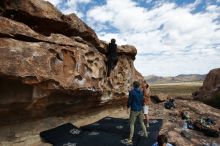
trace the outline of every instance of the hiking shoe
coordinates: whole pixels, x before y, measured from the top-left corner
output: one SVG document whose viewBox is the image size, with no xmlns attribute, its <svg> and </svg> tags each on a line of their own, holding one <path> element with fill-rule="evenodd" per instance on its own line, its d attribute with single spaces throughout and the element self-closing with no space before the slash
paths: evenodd
<svg viewBox="0 0 220 146">
<path fill-rule="evenodd" d="M 133 145 L 133 143 L 131 139 L 127 139 L 127 143 L 130 145 Z"/>
<path fill-rule="evenodd" d="M 121 140 L 121 144 L 122 143 L 126 145 L 133 145 L 133 143 L 131 139 L 123 139 L 125 140 Z"/>
</svg>

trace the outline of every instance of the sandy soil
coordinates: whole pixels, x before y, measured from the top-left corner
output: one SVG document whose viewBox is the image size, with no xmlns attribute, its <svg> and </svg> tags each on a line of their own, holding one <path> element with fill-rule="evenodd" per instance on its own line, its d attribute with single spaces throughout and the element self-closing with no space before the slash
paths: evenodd
<svg viewBox="0 0 220 146">
<path fill-rule="evenodd" d="M 40 140 L 39 133 L 42 131 L 55 127 L 64 123 L 70 122 L 79 127 L 85 125 L 95 122 L 107 116 L 115 117 L 120 118 L 128 118 L 128 114 L 126 108 L 121 107 L 119 108 L 111 108 L 100 111 L 93 112 L 89 115 L 75 116 L 74 115 L 66 117 L 50 117 L 45 119 L 29 122 L 25 122 L 23 123 L 6 126 L 0 128 L 0 146 L 50 146 L 50 144 L 44 143 Z M 217 121 L 217 125 L 220 125 L 220 111 L 204 104 L 197 102 L 185 100 L 176 100 L 177 108 L 172 110 L 167 110 L 163 108 L 163 103 L 157 104 L 152 103 L 150 107 L 149 115 L 151 119 L 160 118 L 164 119 L 162 128 L 160 132 L 161 133 L 168 135 L 169 141 L 175 143 L 180 146 L 197 146 L 208 144 L 214 141 L 220 144 L 220 138 L 209 138 L 205 136 L 200 132 L 189 130 L 192 136 L 191 141 L 181 136 L 180 133 L 182 129 L 182 121 L 179 114 L 182 110 L 186 110 L 190 112 L 194 117 L 202 115 L 208 115 L 213 118 Z"/>
</svg>

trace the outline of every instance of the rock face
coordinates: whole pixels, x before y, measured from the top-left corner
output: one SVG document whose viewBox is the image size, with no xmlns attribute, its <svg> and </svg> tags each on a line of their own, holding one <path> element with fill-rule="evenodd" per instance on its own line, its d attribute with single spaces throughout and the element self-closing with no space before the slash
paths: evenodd
<svg viewBox="0 0 220 146">
<path fill-rule="evenodd" d="M 201 89 L 201 90 L 206 91 L 211 93 L 213 92 L 217 92 L 215 91 L 219 90 L 220 86 L 220 68 L 216 69 L 214 69 L 209 72 L 205 80 Z"/>
<path fill-rule="evenodd" d="M 206 78 L 203 83 L 203 85 L 200 89 L 200 90 L 193 93 L 194 98 L 197 99 L 202 100 L 210 104 L 215 106 L 216 107 L 220 108 L 220 68 L 218 68 L 210 71 L 206 77 Z"/>
<path fill-rule="evenodd" d="M 118 105 L 126 102 L 127 95 L 133 81 L 136 80 L 143 80 L 142 75 L 135 70 L 133 63 L 137 51 L 135 47 L 127 45 L 122 46 L 118 46 L 118 52 L 119 56 L 117 65 L 111 73 L 109 78 L 106 77 L 107 68 L 106 67 L 106 52 L 107 43 L 99 40 L 95 32 L 82 21 L 77 16 L 73 14 L 66 16 L 61 13 L 49 3 L 41 0 L 4 0 L 0 2 L 0 98 L 0 119 L 5 123 L 16 120 L 39 117 L 77 113 L 81 111 L 85 111 L 89 112 L 89 109 L 105 105 Z"/>
<path fill-rule="evenodd" d="M 203 133 L 199 131 L 187 129 L 187 134 L 191 135 L 191 139 L 184 137 L 181 133 L 183 130 L 183 124 L 184 122 L 181 116 L 181 112 L 185 111 L 186 112 L 188 113 L 192 120 L 195 120 L 201 117 L 208 117 L 214 120 L 217 124 L 210 126 L 210 128 L 218 130 L 219 129 L 220 119 L 220 110 L 207 105 L 208 104 L 201 103 L 200 101 L 182 100 L 177 100 L 179 99 L 175 100 L 176 104 L 176 108 L 171 110 L 164 109 L 163 113 L 164 117 L 163 126 L 161 130 L 160 131 L 161 134 L 163 134 L 167 135 L 169 142 L 174 143 L 178 146 L 201 146 L 210 145 L 214 142 L 216 142 L 219 146 L 220 142 L 220 138 L 208 137 Z"/>
<path fill-rule="evenodd" d="M 7 17 L 16 21 L 21 22 L 28 25 L 30 28 L 39 33 L 44 35 L 49 36 L 53 33 L 56 33 L 65 35 L 70 37 L 73 36 L 79 36 L 86 40 L 87 41 L 97 46 L 99 45 L 99 41 L 95 32 L 82 21 L 74 14 L 73 14 L 66 16 L 64 15 L 56 9 L 53 5 L 48 2 L 41 0 L 8 0 L 4 0 L 0 2 L 1 7 L 0 11 L 2 16 Z"/>
</svg>

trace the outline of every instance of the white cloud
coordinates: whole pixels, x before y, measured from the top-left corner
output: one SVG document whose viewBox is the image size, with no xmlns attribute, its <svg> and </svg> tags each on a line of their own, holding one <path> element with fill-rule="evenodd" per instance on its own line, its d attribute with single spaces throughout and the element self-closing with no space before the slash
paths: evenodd
<svg viewBox="0 0 220 146">
<path fill-rule="evenodd" d="M 90 3 L 90 0 L 67 0 L 67 3 L 66 1 L 65 6 L 67 7 L 61 8 L 62 13 L 67 14 L 75 13 L 78 17 L 82 18 L 84 15 L 84 14 L 77 9 L 78 6 L 83 3 L 85 4 Z"/>
<path fill-rule="evenodd" d="M 120 44 L 126 44 L 126 42 L 122 37 L 121 39 L 121 35 L 116 33 L 109 33 L 101 32 L 103 33 L 99 33 L 98 36 L 100 38 L 102 38 L 102 40 L 109 41 L 113 38 L 116 39 L 117 42 L 115 43 Z"/>
<path fill-rule="evenodd" d="M 95 4 L 90 0 L 67 0 L 65 4 L 62 0 L 46 0 L 59 7 L 64 14 L 75 13 L 81 18 L 86 18 L 86 23 L 93 28 L 101 39 L 108 41 L 112 38 L 116 38 L 118 44 L 130 44 L 136 46 L 138 53 L 143 55 L 137 55 L 135 63 L 136 68 L 144 75 L 154 74 L 159 75 L 175 75 L 185 73 L 206 73 L 213 68 L 220 67 L 220 38 L 220 13 L 220 6 L 214 5 L 207 1 L 205 5 L 205 11 L 196 13 L 192 13 L 196 8 L 196 7 L 202 3 L 202 0 L 197 0 L 193 3 L 179 7 L 174 3 L 168 1 L 170 0 L 160 0 L 156 1 L 150 0 L 106 0 L 106 4 L 92 7 L 85 13 L 80 9 L 83 4 Z M 138 2 L 143 2 L 150 3 L 154 2 L 155 6 L 150 9 L 140 6 Z M 143 54 L 149 54 L 144 56 Z"/>
<path fill-rule="evenodd" d="M 75 8 L 76 10 L 77 5 L 81 3 L 82 3 L 86 4 L 91 2 L 91 0 L 67 0 L 66 5 L 69 7 Z"/>
<path fill-rule="evenodd" d="M 205 74 L 209 72 L 207 71 L 216 68 L 216 63 L 220 63 L 220 59 L 216 54 L 215 58 L 213 55 L 204 55 L 196 54 L 198 55 L 193 54 L 195 55 L 190 55 L 184 56 L 180 55 L 170 56 L 163 56 L 153 57 L 155 56 L 149 57 L 139 56 L 135 63 L 136 68 L 144 73 L 146 73 L 145 75 L 155 74 L 156 75 L 173 76 L 179 74 L 191 74 L 196 73 Z"/>
<path fill-rule="evenodd" d="M 153 0 L 137 0 L 139 1 L 149 3 L 153 2 Z"/>
<path fill-rule="evenodd" d="M 85 15 L 82 12 L 77 9 L 78 8 L 80 4 L 87 4 L 91 2 L 91 0 L 67 0 L 64 4 L 64 1 L 62 0 L 46 0 L 44 1 L 48 1 L 61 10 L 63 14 L 69 14 L 74 13 L 79 17 L 81 18 Z"/>
<path fill-rule="evenodd" d="M 200 4 L 201 4 L 202 0 L 195 0 L 195 2 L 186 6 L 188 8 L 193 10 L 194 9 Z"/>
<path fill-rule="evenodd" d="M 43 1 L 48 1 L 49 2 L 55 6 L 62 2 L 62 0 L 45 0 Z"/>
<path fill-rule="evenodd" d="M 220 59 L 218 59 L 220 54 L 220 38 L 220 27 L 220 23 L 215 20 L 220 18 L 220 7 L 215 5 L 207 5 L 206 11 L 199 13 L 192 13 L 196 6 L 201 3 L 201 0 L 196 0 L 193 4 L 182 7 L 178 7 L 173 3 L 161 3 L 161 5 L 152 9 L 147 9 L 139 6 L 134 1 L 128 0 L 107 0 L 106 4 L 101 6 L 97 6 L 87 12 L 87 20 L 88 24 L 93 26 L 98 33 L 100 38 L 109 41 L 110 38 L 114 37 L 119 40 L 118 44 L 128 43 L 136 46 L 139 54 L 150 53 L 162 55 L 160 56 L 151 56 L 151 60 L 147 61 L 149 56 L 144 57 L 138 55 L 135 64 L 138 69 L 141 73 L 145 74 L 172 75 L 184 73 L 204 73 L 213 67 L 220 67 Z M 111 28 L 112 27 L 119 31 L 116 33 L 109 33 L 102 30 L 102 26 Z"/>
<path fill-rule="evenodd" d="M 67 0 L 66 3 L 62 3 L 62 5 L 60 7 L 61 11 L 63 12 L 61 13 L 68 14 L 75 13 L 78 17 L 82 18 L 84 17 L 84 13 L 81 11 L 80 10 L 80 5 L 85 4 L 83 5 L 91 3 L 91 0 Z"/>
</svg>

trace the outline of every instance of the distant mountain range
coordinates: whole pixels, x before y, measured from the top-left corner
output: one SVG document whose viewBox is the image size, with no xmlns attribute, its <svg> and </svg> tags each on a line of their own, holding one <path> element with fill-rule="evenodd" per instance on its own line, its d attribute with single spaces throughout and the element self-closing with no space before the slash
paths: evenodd
<svg viewBox="0 0 220 146">
<path fill-rule="evenodd" d="M 165 77 L 152 75 L 146 76 L 144 77 L 147 82 L 151 84 L 162 83 L 172 83 L 185 82 L 189 82 L 204 81 L 204 80 L 206 76 L 207 75 L 193 74 L 182 74 L 177 76 L 171 77 Z"/>
</svg>

